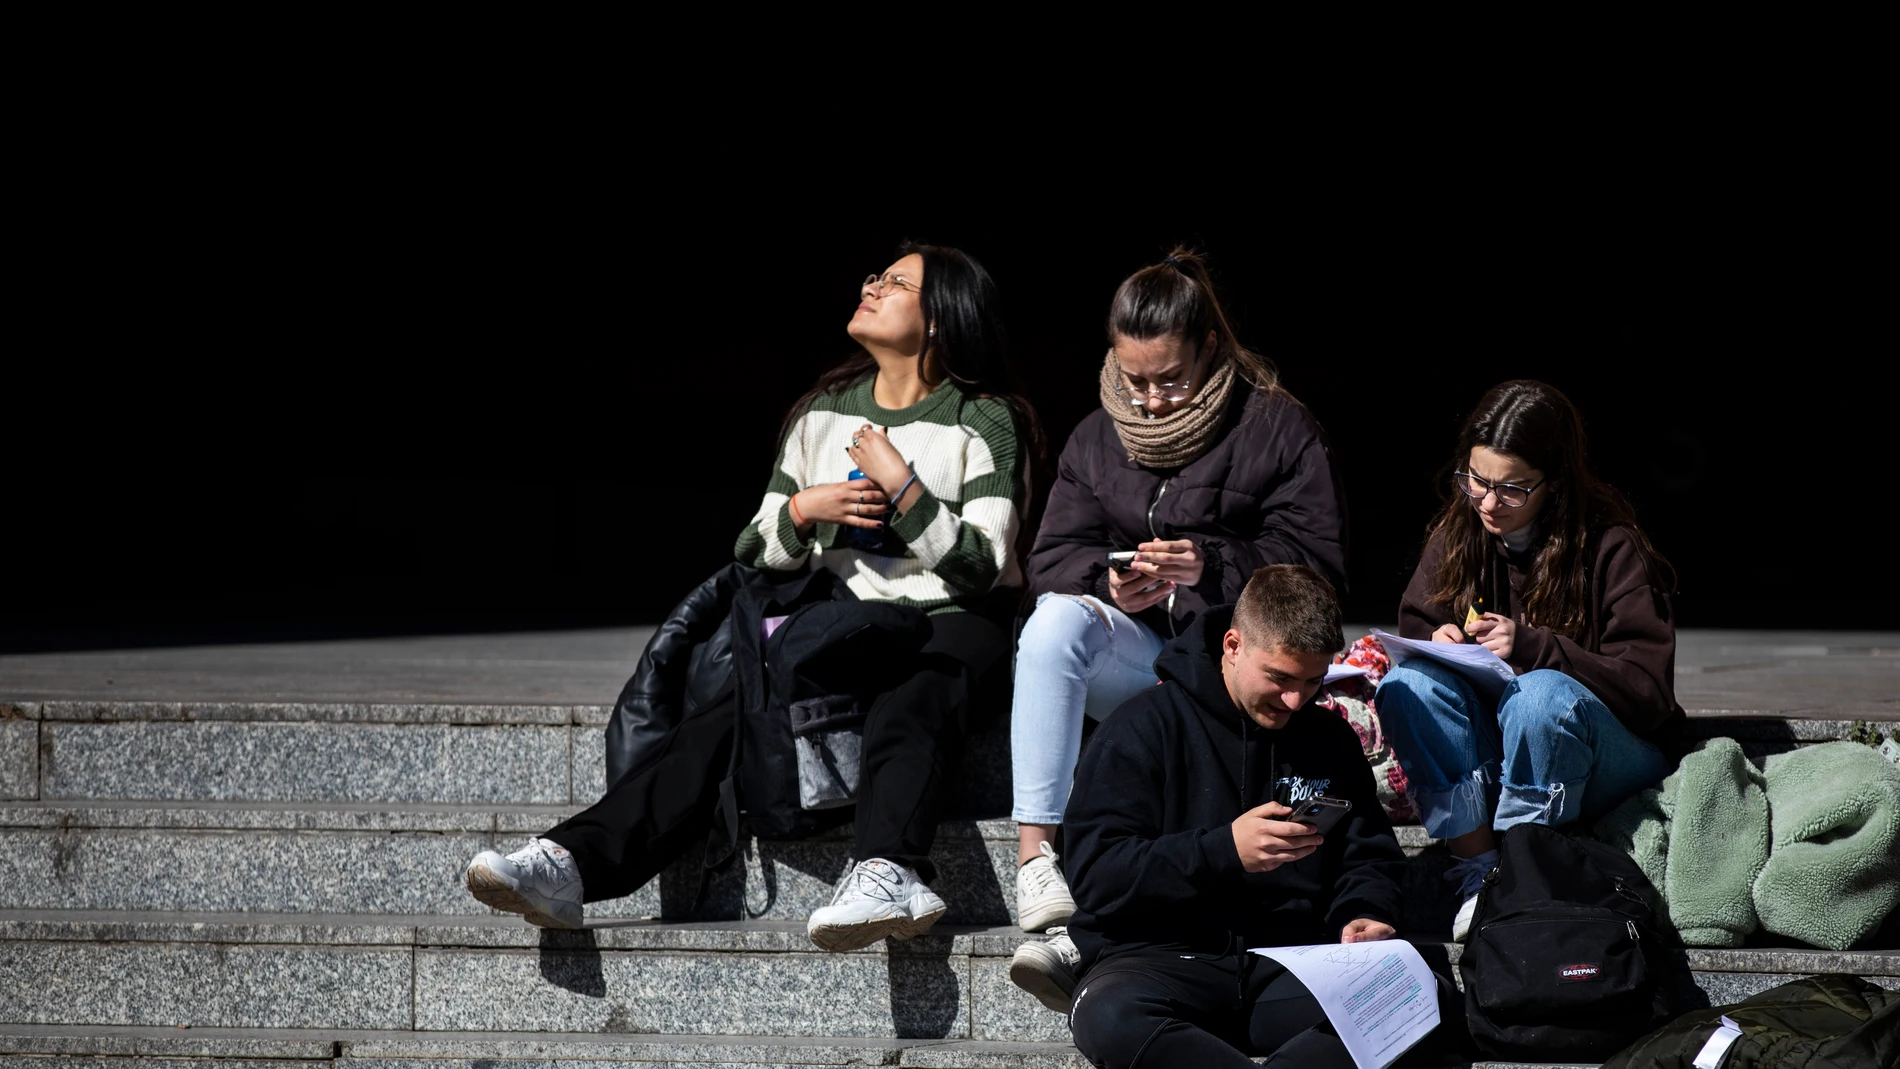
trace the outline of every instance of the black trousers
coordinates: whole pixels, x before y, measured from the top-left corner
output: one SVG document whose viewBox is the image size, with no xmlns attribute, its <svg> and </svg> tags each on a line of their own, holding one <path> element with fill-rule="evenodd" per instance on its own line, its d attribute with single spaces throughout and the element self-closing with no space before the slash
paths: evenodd
<svg viewBox="0 0 1900 1069">
<path fill-rule="evenodd" d="M 1079 982 L 1070 1020 L 1075 1045 L 1093 1065 L 1107 1069 L 1142 1067 L 1254 1067 L 1251 1054 L 1273 1054 L 1267 1065 L 1321 1069 L 1353 1069 L 1354 1063 L 1314 996 L 1289 972 L 1269 959 L 1232 954 L 1215 956 L 1146 950 L 1120 953 L 1091 967 Z"/>
<path fill-rule="evenodd" d="M 1106 1069 L 1189 1066 L 1252 1067 L 1251 1056 L 1270 1055 L 1265 1065 L 1287 1069 L 1353 1069 L 1353 1060 L 1316 999 L 1298 979 L 1276 962 L 1254 955 L 1192 955 L 1151 949 L 1120 953 L 1093 966 L 1080 979 L 1069 1019 L 1075 1045 L 1093 1065 Z M 1441 1026 L 1393 1064 L 1392 1069 L 1413 1069 L 1456 1060 L 1456 1032 L 1463 1019 L 1463 1008 L 1449 982 L 1439 981 Z"/>
<path fill-rule="evenodd" d="M 928 856 L 947 793 L 977 718 L 991 716 L 1007 704 L 1011 642 L 1007 630 L 983 616 L 962 612 L 933 615 L 933 636 L 902 683 L 880 696 L 867 711 L 863 732 L 862 767 L 855 817 L 855 858 L 882 857 L 910 867 L 928 884 L 937 874 Z M 695 711 L 669 734 L 660 757 L 628 772 L 594 805 L 543 834 L 573 852 L 581 875 L 585 902 L 614 899 L 634 892 L 709 833 L 720 781 L 729 765 L 737 705 L 723 703 Z"/>
</svg>

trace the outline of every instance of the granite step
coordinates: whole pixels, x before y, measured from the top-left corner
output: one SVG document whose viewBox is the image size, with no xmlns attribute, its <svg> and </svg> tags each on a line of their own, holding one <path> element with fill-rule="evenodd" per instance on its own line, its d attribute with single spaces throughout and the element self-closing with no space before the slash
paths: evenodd
<svg viewBox="0 0 1900 1069">
<path fill-rule="evenodd" d="M 96 802 L 0 803 L 0 852 L 11 859 L 15 879 L 0 882 L 0 909 L 72 909 L 485 915 L 491 912 L 466 893 L 461 876 L 468 860 L 482 849 L 511 850 L 576 810 L 574 806 L 518 807 L 419 805 Z M 853 860 L 848 828 L 793 843 L 747 839 L 739 863 L 715 877 L 700 899 L 700 855 L 690 854 L 632 896 L 587 906 L 588 917 L 681 920 L 802 920 L 825 903 Z M 1016 825 L 1006 820 L 944 822 L 933 853 L 939 872 L 933 888 L 947 901 L 950 923 L 1002 925 L 1015 922 Z M 1408 929 L 1446 931 L 1453 905 L 1439 876 L 1447 861 L 1418 826 L 1401 826 L 1398 838 L 1417 858 L 1408 878 Z"/>
<path fill-rule="evenodd" d="M 0 910 L 0 1023 L 57 1026 L 153 1026 L 201 1028 L 364 1028 L 384 1031 L 826 1037 L 1050 1043 L 1066 1042 L 1066 1022 L 1008 982 L 1008 958 L 1026 937 L 1015 929 L 944 925 L 920 939 L 843 954 L 823 954 L 809 943 L 799 922 L 696 923 L 602 922 L 575 932 L 539 930 L 510 917 L 218 914 Z M 1684 951 L 1698 989 L 1711 1005 L 1735 1002 L 1798 976 L 1843 972 L 1900 990 L 1900 952 L 1747 949 Z M 1455 963 L 1459 947 L 1419 942 L 1429 961 Z"/>
<path fill-rule="evenodd" d="M 762 1069 L 769 1066 L 883 1066 L 922 1069 L 1089 1069 L 1088 1063 L 1066 1042 L 1014 1042 L 927 1039 L 853 1040 L 776 1037 L 546 1033 L 529 1038 L 507 1033 L 459 1032 L 428 1033 L 345 1029 L 192 1029 L 0 1025 L 0 1069 L 45 1069 L 54 1058 L 59 1065 L 95 1069 L 437 1069 L 507 1069 L 585 1065 L 717 1069 L 723 1065 Z M 1596 1065 L 1479 1061 L 1470 1069 L 1597 1069 Z"/>
<path fill-rule="evenodd" d="M 0 702 L 0 800 L 131 800 L 510 805 L 590 804 L 604 791 L 604 733 L 609 706 L 524 704 L 74 701 Z M 1863 721 L 1722 715 L 1692 718 L 1691 734 L 1735 736 L 1756 755 L 1865 733 Z M 1008 723 L 1005 717 L 975 735 L 953 815 L 986 818 L 1006 815 L 1010 807 Z"/>
<path fill-rule="evenodd" d="M 604 791 L 604 736 L 610 705 L 398 703 L 78 701 L 0 702 L 0 800 L 129 800 L 516 805 L 592 804 Z M 1010 807 L 1008 718 L 986 725 L 971 738 L 967 769 L 950 808 L 953 816 L 1005 816 Z"/>
</svg>

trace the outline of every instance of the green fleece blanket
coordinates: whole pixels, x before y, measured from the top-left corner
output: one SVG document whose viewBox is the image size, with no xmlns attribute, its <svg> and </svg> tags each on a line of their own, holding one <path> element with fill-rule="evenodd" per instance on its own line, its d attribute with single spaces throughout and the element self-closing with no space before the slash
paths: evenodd
<svg viewBox="0 0 1900 1069">
<path fill-rule="evenodd" d="M 1753 888 L 1770 854 L 1769 805 L 1763 779 L 1734 739 L 1716 738 L 1702 742 L 1657 789 L 1641 791 L 1599 821 L 1594 830 L 1598 837 L 1626 851 L 1664 897 L 1663 914 L 1688 946 L 1738 947 L 1759 925 Z"/>
<path fill-rule="evenodd" d="M 1663 913 L 1689 946 L 1738 946 L 1756 927 L 1827 949 L 1846 950 L 1875 931 L 1900 899 L 1900 770 L 1871 749 L 1848 740 L 1816 745 L 1769 757 L 1758 772 L 1733 739 L 1719 738 L 1702 742 L 1658 788 L 1638 793 L 1600 820 L 1593 830 L 1600 839 L 1620 847 L 1634 859 L 1665 899 Z"/>
<path fill-rule="evenodd" d="M 1764 769 L 1772 827 L 1772 843 L 1767 862 L 1753 882 L 1753 899 L 1764 929 L 1825 948 L 1843 951 L 1875 931 L 1900 899 L 1900 856 L 1895 853 L 1900 836 L 1900 770 L 1874 750 L 1854 742 L 1840 741 L 1801 748 L 1767 758 Z"/>
</svg>

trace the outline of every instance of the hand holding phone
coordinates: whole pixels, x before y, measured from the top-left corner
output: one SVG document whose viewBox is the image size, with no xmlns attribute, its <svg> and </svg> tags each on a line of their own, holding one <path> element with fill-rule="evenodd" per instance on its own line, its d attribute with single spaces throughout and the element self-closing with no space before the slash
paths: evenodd
<svg viewBox="0 0 1900 1069">
<path fill-rule="evenodd" d="M 1324 834 L 1337 824 L 1351 808 L 1350 800 L 1315 795 L 1295 804 L 1293 812 L 1283 819 L 1292 822 L 1303 823 L 1312 827 L 1317 834 Z"/>
</svg>

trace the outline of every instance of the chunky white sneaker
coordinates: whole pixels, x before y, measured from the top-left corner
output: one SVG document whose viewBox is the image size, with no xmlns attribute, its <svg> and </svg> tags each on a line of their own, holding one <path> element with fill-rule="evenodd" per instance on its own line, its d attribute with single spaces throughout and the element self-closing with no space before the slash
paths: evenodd
<svg viewBox="0 0 1900 1069">
<path fill-rule="evenodd" d="M 808 921 L 808 935 L 816 945 L 828 951 L 840 952 L 858 949 L 885 938 L 900 940 L 915 937 L 927 931 L 947 910 L 946 904 L 906 867 L 879 857 L 858 862 L 839 885 L 831 904 L 814 911 Z"/>
<path fill-rule="evenodd" d="M 1454 919 L 1452 929 L 1452 938 L 1454 942 L 1461 943 L 1466 942 L 1473 920 L 1478 899 L 1475 895 L 1465 899 Z"/>
<path fill-rule="evenodd" d="M 1058 856 L 1048 841 L 1040 843 L 1040 856 L 1019 867 L 1016 877 L 1016 897 L 1020 928 L 1027 932 L 1042 932 L 1058 925 L 1066 925 L 1077 907 L 1070 890 L 1056 863 Z"/>
<path fill-rule="evenodd" d="M 470 863 L 466 871 L 466 886 L 475 898 L 496 909 L 523 914 L 526 920 L 541 927 L 580 928 L 583 920 L 582 882 L 571 852 L 551 840 L 535 837 L 524 848 L 505 856 L 494 850 L 481 851 Z"/>
<path fill-rule="evenodd" d="M 1035 997 L 1051 1010 L 1065 1014 L 1069 1012 L 1076 983 L 1076 967 L 1079 963 L 1079 952 L 1066 933 L 1066 927 L 1050 928 L 1051 938 L 1045 941 L 1022 943 L 1013 955 L 1009 973 L 1012 982 Z"/>
</svg>

